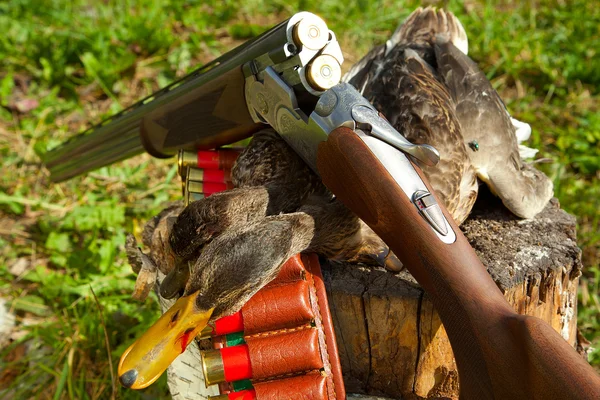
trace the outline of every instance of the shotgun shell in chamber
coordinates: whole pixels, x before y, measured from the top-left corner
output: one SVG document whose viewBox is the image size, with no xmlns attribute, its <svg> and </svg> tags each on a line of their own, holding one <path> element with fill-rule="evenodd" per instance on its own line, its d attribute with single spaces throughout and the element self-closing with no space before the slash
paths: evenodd
<svg viewBox="0 0 600 400">
<path fill-rule="evenodd" d="M 341 67 L 337 59 L 330 55 L 321 55 L 316 58 L 309 64 L 306 76 L 308 82 L 314 90 L 325 91 L 338 84 L 341 79 Z"/>
<path fill-rule="evenodd" d="M 250 361 L 250 357 L 247 345 L 239 345 L 237 346 L 227 347 L 220 349 L 201 352 L 202 360 L 202 366 L 206 384 L 207 386 L 227 381 L 232 382 L 252 378 L 252 371 Z"/>
<path fill-rule="evenodd" d="M 295 25 L 293 31 L 293 37 L 295 44 L 299 47 L 305 47 L 312 50 L 320 50 L 326 45 L 329 40 L 329 30 L 324 20 L 315 15 L 308 15 Z"/>
</svg>

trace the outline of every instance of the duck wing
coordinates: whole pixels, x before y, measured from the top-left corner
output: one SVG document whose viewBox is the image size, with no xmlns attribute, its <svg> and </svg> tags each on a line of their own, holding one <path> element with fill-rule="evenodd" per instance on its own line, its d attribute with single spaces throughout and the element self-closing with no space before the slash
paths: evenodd
<svg viewBox="0 0 600 400">
<path fill-rule="evenodd" d="M 479 145 L 468 151 L 469 157 L 479 176 L 502 201 L 509 210 L 520 217 L 531 218 L 541 211 L 553 195 L 553 185 L 549 178 L 529 164 L 523 162 L 520 157 L 515 125 L 500 97 L 487 78 L 474 61 L 446 40 L 440 37 L 435 47 L 439 75 L 449 90 L 456 104 L 456 115 L 460 123 L 464 140 L 467 145 L 475 142 Z"/>
<path fill-rule="evenodd" d="M 190 277 L 185 289 L 185 295 L 197 292 L 201 293 L 200 306 L 206 309 L 215 308 L 212 318 L 217 318 L 237 311 L 259 290 L 276 277 L 282 265 L 292 256 L 305 250 L 311 242 L 314 232 L 314 221 L 308 214 L 298 212 L 265 217 L 245 226 L 238 226 L 228 230 L 206 245 L 202 252 L 195 261 Z"/>
<path fill-rule="evenodd" d="M 433 48 L 433 44 L 437 35 L 444 35 L 467 55 L 468 49 L 468 39 L 465 31 L 459 20 L 450 12 L 442 9 L 438 10 L 430 6 L 424 9 L 420 7 L 414 11 L 403 21 L 385 44 L 374 48 L 351 68 L 343 77 L 343 81 L 351 84 L 362 93 L 368 82 L 376 79 L 383 70 L 385 62 L 392 50 L 399 48 L 411 48 L 423 59 L 434 68 L 436 67 L 435 56 Z"/>
<path fill-rule="evenodd" d="M 249 144 L 238 157 L 232 169 L 231 175 L 234 186 L 240 188 L 247 188 L 260 186 L 265 187 L 269 194 L 268 215 L 274 215 L 284 212 L 288 213 L 296 211 L 312 193 L 319 193 L 325 195 L 327 191 L 319 178 L 277 132 L 270 128 L 257 132 L 252 138 Z"/>
<path fill-rule="evenodd" d="M 440 161 L 436 167 L 421 165 L 424 172 L 439 196 L 456 221 L 460 224 L 467 217 L 475 201 L 478 189 L 475 171 L 470 163 L 461 133 L 460 125 L 454 112 L 455 105 L 448 91 L 438 80 L 432 67 L 421 58 L 417 52 L 407 47 L 397 46 L 381 60 L 376 68 L 381 69 L 364 86 L 363 95 L 381 112 L 386 116 L 392 125 L 410 141 L 417 144 L 428 144 L 434 146 L 440 153 Z"/>
<path fill-rule="evenodd" d="M 174 255 L 182 260 L 186 260 L 196 255 L 204 245 L 229 228 L 254 222 L 265 217 L 269 199 L 268 193 L 264 187 L 253 187 L 249 188 L 238 188 L 220 192 L 191 203 L 179 214 L 170 231 L 169 243 Z"/>
</svg>

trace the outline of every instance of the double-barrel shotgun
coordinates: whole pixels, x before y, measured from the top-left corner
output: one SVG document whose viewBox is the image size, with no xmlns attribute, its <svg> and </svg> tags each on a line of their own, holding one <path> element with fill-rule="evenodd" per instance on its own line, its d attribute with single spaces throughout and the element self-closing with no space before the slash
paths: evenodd
<svg viewBox="0 0 600 400">
<path fill-rule="evenodd" d="M 384 240 L 425 290 L 439 313 L 450 340 L 459 372 L 461 399 L 600 399 L 600 378 L 588 363 L 550 326 L 538 318 L 517 314 L 508 303 L 427 181 L 414 160 L 433 166 L 440 158 L 432 146 L 411 144 L 351 85 L 340 82 L 343 56 L 335 35 L 321 18 L 311 13 L 301 12 L 158 92 L 48 153 L 45 162 L 54 181 L 61 181 L 145 151 L 156 157 L 169 157 L 182 150 L 198 150 L 218 147 L 249 137 L 265 124 L 271 125 L 320 177 L 325 185 Z"/>
</svg>

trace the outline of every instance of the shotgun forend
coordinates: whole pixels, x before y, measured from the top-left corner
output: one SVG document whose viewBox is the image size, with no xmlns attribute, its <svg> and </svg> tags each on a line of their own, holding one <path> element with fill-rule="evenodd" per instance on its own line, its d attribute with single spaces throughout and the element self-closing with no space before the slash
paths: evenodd
<svg viewBox="0 0 600 400">
<path fill-rule="evenodd" d="M 248 137 L 261 126 L 250 116 L 244 96 L 245 77 L 254 74 L 253 67 L 263 68 L 269 65 L 294 91 L 315 97 L 339 82 L 341 75 L 342 53 L 334 35 L 320 17 L 307 12 L 300 12 L 264 33 L 205 65 L 188 75 L 95 126 L 47 153 L 44 160 L 53 181 L 62 181 L 86 172 L 133 156 L 145 151 L 157 157 L 169 157 L 181 149 L 188 150 L 207 149 L 232 143 Z"/>
<path fill-rule="evenodd" d="M 414 161 L 429 165 L 437 164 L 440 155 L 432 146 L 411 144 L 353 87 L 340 81 L 343 57 L 335 36 L 321 19 L 313 14 L 301 12 L 259 36 L 48 153 L 45 161 L 56 182 L 146 151 L 157 157 L 167 157 L 183 150 L 197 151 L 229 144 L 249 136 L 263 124 L 270 124 L 322 179 L 331 192 L 380 236 L 426 291 L 440 316 L 451 342 L 460 375 L 461 399 L 600 399 L 600 377 L 550 326 L 535 318 L 516 314 L 487 272 Z M 187 173 L 186 164 L 195 162 L 182 151 L 179 163 L 181 174 Z M 132 384 L 131 377 L 123 374 L 120 381 Z M 189 174 L 188 182 L 195 182 Z"/>
</svg>

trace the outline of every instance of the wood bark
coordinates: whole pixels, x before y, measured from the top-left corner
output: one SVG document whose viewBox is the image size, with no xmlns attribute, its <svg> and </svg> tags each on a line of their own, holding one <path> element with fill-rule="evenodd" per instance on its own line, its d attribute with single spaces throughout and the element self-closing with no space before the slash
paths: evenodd
<svg viewBox="0 0 600 400">
<path fill-rule="evenodd" d="M 351 264 L 324 263 L 324 273 L 348 393 L 361 393 L 407 399 L 457 399 L 459 386 L 457 370 L 449 340 L 438 316 L 427 296 L 411 275 L 406 272 L 394 274 L 382 269 L 372 269 Z M 517 312 L 538 317 L 546 321 L 572 345 L 576 346 L 577 283 L 581 272 L 580 251 L 576 244 L 575 219 L 560 209 L 558 202 L 554 200 L 534 219 L 524 220 L 514 217 L 495 198 L 483 196 L 470 217 L 461 228 L 505 297 Z"/>
<path fill-rule="evenodd" d="M 396 274 L 380 269 L 373 269 L 358 265 L 322 262 L 347 391 L 350 399 L 370 400 L 395 399 L 457 399 L 459 387 L 458 376 L 450 343 L 439 317 L 425 293 L 409 273 L 403 272 Z M 577 330 L 576 325 L 578 277 L 581 273 L 580 251 L 576 244 L 575 219 L 560 209 L 558 202 L 554 200 L 534 219 L 522 220 L 513 216 L 493 197 L 480 194 L 481 199 L 470 217 L 461 228 L 505 297 L 519 313 L 533 315 L 545 320 L 573 346 L 577 346 Z M 169 368 L 169 385 L 174 399 L 205 398 L 216 393 L 215 387 L 205 388 L 200 368 L 198 349 L 195 343 Z M 169 305 L 160 301 L 163 309 Z M 159 282 L 163 276 L 159 273 Z"/>
</svg>

